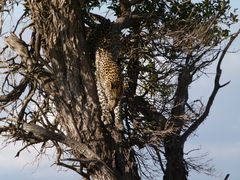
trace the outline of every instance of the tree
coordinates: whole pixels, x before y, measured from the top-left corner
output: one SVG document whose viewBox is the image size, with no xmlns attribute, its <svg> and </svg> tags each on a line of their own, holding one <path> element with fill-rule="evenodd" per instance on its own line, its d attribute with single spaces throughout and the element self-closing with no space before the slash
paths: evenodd
<svg viewBox="0 0 240 180">
<path fill-rule="evenodd" d="M 202 169 L 184 158 L 184 145 L 187 140 L 205 120 L 209 113 L 218 91 L 229 83 L 220 84 L 221 70 L 221 64 L 230 46 L 240 32 L 231 34 L 229 30 L 232 24 L 237 23 L 237 16 L 232 12 L 228 0 L 205 0 L 199 3 L 183 0 L 170 1 L 166 0 L 147 1 L 141 0 L 121 0 L 117 1 L 97 0 L 82 1 L 72 0 L 41 0 L 1 0 L 2 31 L 4 28 L 4 17 L 12 13 L 14 8 L 21 5 L 25 9 L 10 34 L 4 36 L 4 40 L 7 45 L 1 50 L 1 93 L 0 97 L 1 125 L 0 132 L 11 141 L 22 141 L 26 144 L 17 155 L 27 147 L 42 143 L 42 150 L 51 147 L 56 149 L 56 164 L 73 170 L 86 179 L 139 179 L 143 176 L 151 177 L 151 170 L 163 174 L 163 180 L 186 180 L 190 169 Z M 104 50 L 111 54 L 113 59 L 121 67 L 124 78 L 124 93 L 114 115 L 109 111 L 104 111 L 99 99 L 97 88 L 95 57 L 96 51 L 106 46 Z M 206 105 L 198 99 L 190 101 L 188 94 L 190 85 L 204 74 L 204 70 L 213 62 L 217 62 L 215 81 L 213 90 Z M 151 162 L 156 164 L 157 169 L 152 169 L 148 167 L 150 163 L 141 152 L 148 153 Z M 103 9 L 108 12 L 102 15 Z M 25 37 L 30 34 L 30 38 Z"/>
</svg>

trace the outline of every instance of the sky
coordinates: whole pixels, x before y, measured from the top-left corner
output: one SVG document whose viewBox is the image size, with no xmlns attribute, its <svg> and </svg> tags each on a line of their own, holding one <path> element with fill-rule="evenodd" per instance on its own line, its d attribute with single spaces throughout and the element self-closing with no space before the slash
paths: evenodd
<svg viewBox="0 0 240 180">
<path fill-rule="evenodd" d="M 240 37 L 237 38 L 232 47 L 231 51 L 236 53 L 229 53 L 224 60 L 222 66 L 223 74 L 221 80 L 222 84 L 230 80 L 231 83 L 219 91 L 208 118 L 198 129 L 195 136 L 191 137 L 187 142 L 185 146 L 185 152 L 194 149 L 200 149 L 199 151 L 195 151 L 189 155 L 191 156 L 198 156 L 204 154 L 208 154 L 203 161 L 212 160 L 209 164 L 214 165 L 216 171 L 213 176 L 208 176 L 190 171 L 189 180 L 223 180 L 226 174 L 230 174 L 230 180 L 240 180 L 240 173 L 239 169 L 240 165 L 240 88 Z M 12 144 L 0 150 L 0 179 L 15 180 L 13 179 L 24 180 L 40 180 L 44 179 L 73 180 L 80 180 L 80 177 L 72 171 L 60 170 L 56 166 L 52 166 L 54 162 L 52 155 L 53 152 L 48 152 L 49 156 L 43 156 L 42 159 L 35 159 L 36 150 L 23 151 L 19 157 L 15 158 L 17 151 L 21 148 L 21 144 Z M 215 67 L 211 67 L 207 71 L 209 75 L 205 76 L 190 87 L 190 98 L 199 97 L 205 102 L 207 101 L 212 89 Z M 231 0 L 232 8 L 239 8 L 238 14 L 240 14 L 240 0 Z M 240 22 L 232 30 L 233 32 L 240 28 Z M 0 138 L 0 143 L 3 142 Z"/>
</svg>

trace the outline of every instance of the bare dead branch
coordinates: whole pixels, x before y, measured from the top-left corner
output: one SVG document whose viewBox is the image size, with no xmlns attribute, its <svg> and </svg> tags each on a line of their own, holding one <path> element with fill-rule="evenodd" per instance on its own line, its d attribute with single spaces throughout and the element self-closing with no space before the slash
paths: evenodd
<svg viewBox="0 0 240 180">
<path fill-rule="evenodd" d="M 75 162 L 73 161 L 84 163 L 96 163 L 99 161 L 95 159 L 85 159 L 81 158 L 83 159 L 71 158 L 64 158 L 66 159 L 61 159 L 61 161 L 71 161 Z"/>
<path fill-rule="evenodd" d="M 103 170 L 107 175 L 111 175 L 112 177 L 112 179 L 117 179 L 111 169 L 102 161 L 98 155 L 94 153 L 91 149 L 89 149 L 87 145 L 83 143 L 79 142 L 77 142 L 69 137 L 68 137 L 63 134 L 54 132 L 44 128 L 38 125 L 30 123 L 21 122 L 22 130 L 29 134 L 29 133 L 33 135 L 33 137 L 37 138 L 37 141 L 41 140 L 43 141 L 47 141 L 49 140 L 63 143 L 72 148 L 73 148 L 73 151 L 77 151 L 80 155 L 82 155 L 88 159 L 93 159 L 98 162 L 99 163 L 97 163 L 100 169 L 103 168 Z M 11 121 L 18 123 L 18 120 L 13 118 L 12 117 Z M 3 130 L 7 130 L 6 128 L 2 127 L 0 128 L 3 132 Z"/>
<path fill-rule="evenodd" d="M 224 180 L 228 180 L 228 179 L 230 175 L 231 174 L 227 174 L 224 179 Z"/>
<path fill-rule="evenodd" d="M 60 161 L 55 164 L 58 165 L 72 170 L 78 173 L 78 174 L 83 175 L 77 168 L 71 165 L 69 165 Z"/>
<path fill-rule="evenodd" d="M 57 160 L 56 164 L 63 167 L 70 169 L 83 176 L 85 175 L 79 171 L 81 170 L 77 168 L 72 165 L 69 165 L 62 162 L 61 161 L 60 159 L 62 154 L 62 150 L 58 144 L 56 145 L 57 151 Z"/>
<path fill-rule="evenodd" d="M 25 11 L 20 17 L 17 22 L 13 31 L 14 34 L 17 29 L 21 21 L 22 19 L 23 21 L 23 19 L 27 14 L 29 12 Z"/>
<path fill-rule="evenodd" d="M 27 143 L 27 145 L 26 145 L 22 148 L 16 153 L 15 157 L 19 157 L 20 153 L 28 147 L 32 146 L 33 145 L 39 143 L 37 142 L 29 142 L 31 143 Z"/>
<path fill-rule="evenodd" d="M 18 55 L 25 59 L 28 59 L 29 57 L 28 47 L 26 43 L 22 40 L 18 38 L 15 34 L 12 33 L 10 36 L 4 38 L 5 43 L 9 45 Z"/>
<path fill-rule="evenodd" d="M 216 73 L 214 87 L 212 92 L 207 103 L 205 110 L 201 116 L 186 130 L 182 136 L 181 136 L 183 141 L 186 141 L 190 134 L 192 134 L 199 126 L 205 120 L 209 113 L 215 98 L 220 88 L 221 88 L 228 84 L 229 82 L 226 83 L 222 85 L 220 85 L 220 79 L 222 71 L 221 69 L 221 65 L 224 58 L 228 50 L 233 42 L 237 37 L 240 33 L 240 28 L 236 33 L 232 35 L 229 41 L 226 46 L 223 50 L 219 59 L 218 62 L 216 69 Z"/>
<path fill-rule="evenodd" d="M 33 26 L 33 23 L 31 23 L 29 24 L 23 28 L 22 29 L 19 33 L 19 36 L 22 40 L 22 35 L 26 29 L 27 29 L 32 26 Z"/>
<path fill-rule="evenodd" d="M 157 156 L 158 160 L 160 166 L 162 171 L 164 172 L 162 173 L 165 173 L 165 169 L 161 156 L 160 151 L 155 145 L 151 145 L 151 146 L 154 150 Z"/>
<path fill-rule="evenodd" d="M 12 101 L 13 101 L 19 98 L 24 91 L 27 86 L 29 82 L 30 81 L 26 78 L 24 78 L 20 81 L 20 83 L 18 86 L 14 87 L 14 88 L 11 92 L 6 95 L 0 95 L 0 102 L 2 102 L 6 103 Z"/>
<path fill-rule="evenodd" d="M 36 88 L 36 82 L 33 82 L 33 83 L 29 92 L 27 96 L 24 98 L 21 109 L 18 115 L 19 121 L 22 121 L 26 108 L 32 97 L 34 96 Z"/>
</svg>

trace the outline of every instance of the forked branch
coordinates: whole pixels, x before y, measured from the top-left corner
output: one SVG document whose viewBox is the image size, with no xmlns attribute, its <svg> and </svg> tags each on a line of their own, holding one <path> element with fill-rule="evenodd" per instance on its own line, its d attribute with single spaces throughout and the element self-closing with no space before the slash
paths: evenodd
<svg viewBox="0 0 240 180">
<path fill-rule="evenodd" d="M 13 101 L 19 98 L 22 94 L 27 86 L 27 85 L 29 82 L 30 81 L 26 78 L 25 78 L 21 80 L 18 86 L 14 87 L 14 89 L 12 91 L 5 95 L 0 95 L 0 104 L 3 103 L 3 104 L 6 103 Z"/>
<path fill-rule="evenodd" d="M 182 136 L 182 140 L 184 141 L 198 128 L 201 123 L 205 120 L 209 113 L 215 98 L 219 90 L 220 89 L 230 83 L 231 82 L 228 82 L 224 84 L 221 85 L 220 83 L 220 79 L 222 72 L 221 65 L 224 58 L 228 50 L 234 41 L 240 33 L 240 28 L 236 33 L 232 35 L 229 41 L 226 46 L 223 50 L 219 59 L 218 62 L 216 69 L 215 81 L 213 90 L 208 100 L 205 110 L 201 116 L 188 128 Z"/>
<path fill-rule="evenodd" d="M 25 133 L 26 134 L 30 136 L 31 140 L 28 141 L 34 143 L 43 141 L 45 142 L 49 140 L 62 143 L 71 148 L 73 151 L 78 152 L 77 154 L 81 155 L 91 162 L 95 159 L 95 165 L 97 165 L 99 169 L 105 173 L 106 173 L 106 175 L 111 177 L 112 180 L 116 179 L 116 178 L 112 170 L 103 162 L 99 156 L 90 149 L 88 147 L 86 144 L 79 142 L 67 136 L 66 136 L 62 133 L 57 133 L 32 123 L 29 123 L 21 122 L 21 128 Z M 8 128 L 6 127 L 0 127 L 0 131 L 1 133 L 11 131 L 13 131 L 13 129 L 17 129 L 18 123 L 19 123 L 17 119 L 13 118 L 9 119 L 10 120 L 7 119 L 8 122 L 13 122 L 17 124 L 15 128 L 12 127 L 15 125 L 10 125 L 12 126 Z M 16 137 L 18 138 L 26 140 L 27 136 L 23 137 Z M 35 141 L 32 140 L 36 139 L 35 140 Z"/>
</svg>

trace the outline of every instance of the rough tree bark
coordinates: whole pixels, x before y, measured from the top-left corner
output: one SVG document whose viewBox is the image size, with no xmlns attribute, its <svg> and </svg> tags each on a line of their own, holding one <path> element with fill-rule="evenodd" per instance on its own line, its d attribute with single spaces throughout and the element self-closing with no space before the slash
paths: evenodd
<svg viewBox="0 0 240 180">
<path fill-rule="evenodd" d="M 231 34 L 221 25 L 230 25 L 237 21 L 236 16 L 230 10 L 229 2 L 205 1 L 201 3 L 193 3 L 189 1 L 151 1 L 135 0 L 103 1 L 93 0 L 89 1 L 79 0 L 22 0 L 25 9 L 11 34 L 3 38 L 8 47 L 4 47 L 0 54 L 4 72 L 0 71 L 4 81 L 1 85 L 0 106 L 0 112 L 7 116 L 0 117 L 0 134 L 24 142 L 24 146 L 18 153 L 30 146 L 41 143 L 41 149 L 47 149 L 49 144 L 57 150 L 56 164 L 73 170 L 86 179 L 105 180 L 137 180 L 146 173 L 149 179 L 157 173 L 157 178 L 162 171 L 164 180 L 187 180 L 191 165 L 184 156 L 184 145 L 188 138 L 208 116 L 217 92 L 228 83 L 220 85 L 221 69 L 221 64 L 229 48 L 234 40 L 240 33 Z M 121 101 L 122 120 L 116 123 L 116 114 L 104 114 L 99 93 L 96 86 L 100 80 L 96 82 L 97 69 L 95 63 L 96 53 L 101 48 L 103 44 L 103 50 L 113 50 L 108 57 L 119 54 L 125 80 L 124 94 Z M 205 107 L 200 99 L 192 100 L 188 98 L 189 87 L 194 80 L 198 79 L 207 66 L 218 60 L 213 90 Z M 114 15 L 115 21 L 94 13 L 93 9 L 104 4 Z M 19 1 L 12 1 L 2 0 L 0 6 L 0 12 L 5 11 L 4 6 L 11 2 L 13 6 Z M 22 36 L 26 31 L 32 35 L 29 43 Z M 21 21 L 30 19 L 30 23 L 22 28 Z M 230 38 L 226 46 L 219 46 L 226 38 Z M 10 48 L 14 53 L 9 56 L 5 54 Z M 149 168 L 148 163 L 154 163 L 156 169 Z M 199 167 L 194 164 L 192 169 Z"/>
<path fill-rule="evenodd" d="M 54 74 L 52 82 L 52 89 L 45 89 L 49 94 L 53 94 L 55 105 L 59 115 L 59 120 L 63 126 L 67 136 L 74 140 L 74 142 L 87 143 L 89 148 L 104 161 L 113 174 L 108 173 L 104 174 L 101 167 L 97 168 L 88 164 L 88 174 L 94 179 L 111 179 L 115 178 L 120 179 L 139 179 L 138 172 L 135 163 L 134 154 L 134 150 L 124 146 L 125 141 L 122 134 L 116 130 L 109 132 L 105 129 L 100 120 L 100 113 L 99 104 L 96 91 L 94 75 L 91 69 L 91 64 L 92 60 L 88 57 L 86 46 L 84 30 L 81 13 L 81 4 L 77 1 L 64 1 L 60 0 L 48 1 L 44 1 L 28 0 L 29 6 L 31 11 L 34 28 L 45 44 L 44 49 L 47 59 L 49 59 L 52 66 L 52 74 Z M 78 152 L 79 143 L 69 143 L 70 148 L 73 149 L 73 153 L 77 159 L 81 159 L 83 154 Z"/>
</svg>

